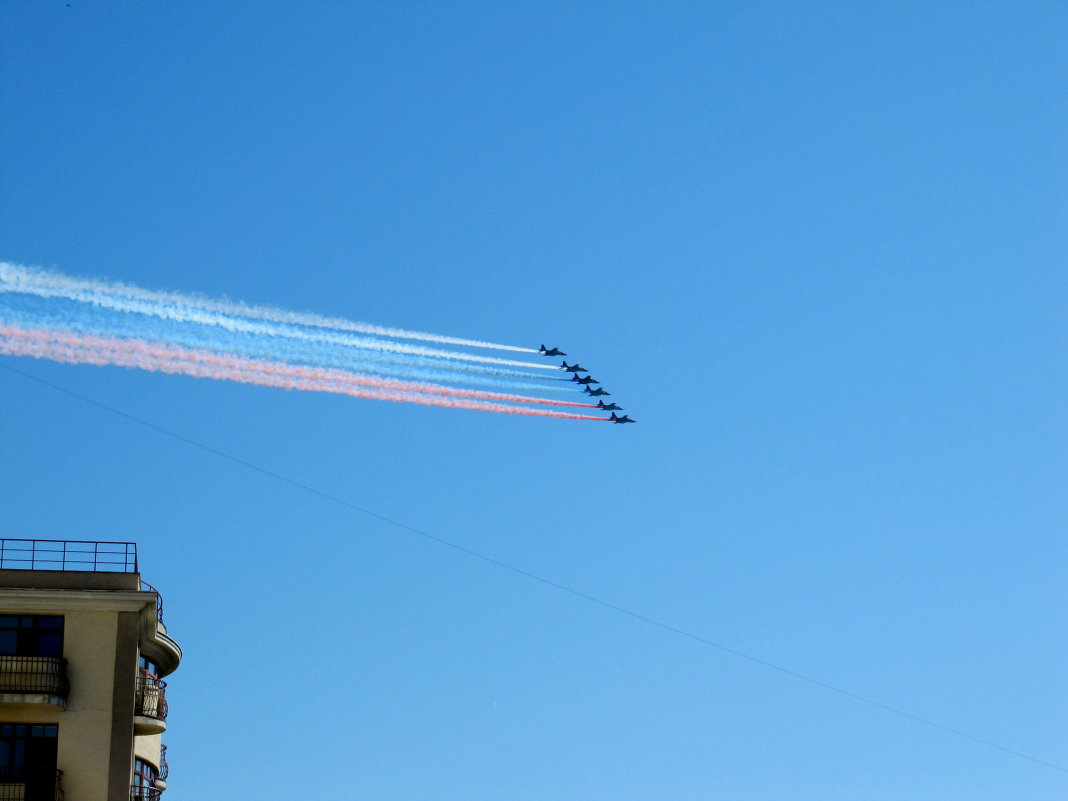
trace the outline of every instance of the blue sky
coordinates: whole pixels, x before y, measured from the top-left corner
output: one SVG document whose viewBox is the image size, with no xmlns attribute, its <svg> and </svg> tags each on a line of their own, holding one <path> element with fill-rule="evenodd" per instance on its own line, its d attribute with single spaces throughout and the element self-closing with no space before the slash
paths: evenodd
<svg viewBox="0 0 1068 801">
<path fill-rule="evenodd" d="M 85 275 L 516 345 L 558 344 L 591 368 L 640 424 L 622 427 L 487 415 L 0 357 L 18 369 L 364 508 L 775 664 L 1049 762 L 1068 767 L 1065 610 L 1066 332 L 1068 12 L 1063 3 L 538 3 L 122 3 L 6 2 L 0 10 L 1 259 Z M 860 703 L 526 580 L 259 474 L 10 372 L 0 370 L 3 524 L 7 536 L 138 541 L 144 576 L 165 593 L 168 625 L 187 653 L 171 683 L 170 760 L 173 797 L 298 798 L 639 801 L 650 799 L 1063 799 L 1068 775 Z"/>
</svg>

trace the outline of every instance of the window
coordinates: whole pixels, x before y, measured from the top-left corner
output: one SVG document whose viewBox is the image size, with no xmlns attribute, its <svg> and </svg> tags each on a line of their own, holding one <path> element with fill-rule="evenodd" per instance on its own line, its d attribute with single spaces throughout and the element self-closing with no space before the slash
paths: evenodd
<svg viewBox="0 0 1068 801">
<path fill-rule="evenodd" d="M 11 784 L 24 784 L 23 794 L 19 796 L 27 801 L 54 801 L 57 783 L 56 759 L 58 726 L 45 724 L 24 724 L 0 723 L 0 782 Z"/>
<path fill-rule="evenodd" d="M 62 656 L 64 618 L 60 616 L 30 615 L 0 615 L 0 655 L 37 656 Z"/>
<path fill-rule="evenodd" d="M 154 797 L 154 793 L 151 792 L 155 785 L 155 781 L 158 774 L 155 766 L 148 762 L 139 758 L 135 758 L 134 765 L 134 770 L 132 780 L 132 790 L 131 797 L 137 799 Z"/>
<path fill-rule="evenodd" d="M 158 667 L 154 661 L 143 656 L 139 657 L 139 668 L 143 676 L 144 675 L 153 678 L 159 678 L 159 672 Z"/>
</svg>

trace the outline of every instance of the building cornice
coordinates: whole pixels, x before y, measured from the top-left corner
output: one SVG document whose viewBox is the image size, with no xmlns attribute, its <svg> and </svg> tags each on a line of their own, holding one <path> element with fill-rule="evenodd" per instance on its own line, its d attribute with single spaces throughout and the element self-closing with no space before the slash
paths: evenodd
<svg viewBox="0 0 1068 801">
<path fill-rule="evenodd" d="M 156 593 L 135 591 L 85 590 L 44 589 L 28 588 L 0 588 L 0 610 L 6 610 L 23 612 L 40 611 L 139 611 L 147 605 L 156 606 Z"/>
</svg>

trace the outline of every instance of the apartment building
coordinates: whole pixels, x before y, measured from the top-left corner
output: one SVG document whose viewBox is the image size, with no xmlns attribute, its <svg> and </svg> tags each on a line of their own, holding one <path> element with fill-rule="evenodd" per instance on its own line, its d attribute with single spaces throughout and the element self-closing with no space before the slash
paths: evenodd
<svg viewBox="0 0 1068 801">
<path fill-rule="evenodd" d="M 183 651 L 165 630 L 161 594 L 141 580 L 135 543 L 0 539 L 0 801 L 128 801 L 132 799 L 161 799 L 168 773 L 163 737 L 167 720 L 166 677 L 178 667 Z"/>
</svg>

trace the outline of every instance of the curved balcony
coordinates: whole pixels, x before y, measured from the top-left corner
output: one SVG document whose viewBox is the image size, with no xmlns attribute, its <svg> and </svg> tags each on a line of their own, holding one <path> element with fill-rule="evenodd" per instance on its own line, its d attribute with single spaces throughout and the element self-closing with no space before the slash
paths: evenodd
<svg viewBox="0 0 1068 801">
<path fill-rule="evenodd" d="M 131 801 L 160 801 L 162 797 L 162 789 L 151 787 L 131 787 Z"/>
<path fill-rule="evenodd" d="M 61 783 L 62 771 L 51 768 L 39 768 L 7 765 L 0 767 L 0 801 L 63 801 L 64 797 Z"/>
<path fill-rule="evenodd" d="M 166 720 L 168 709 L 165 693 L 167 685 L 165 681 L 149 676 L 139 676 L 136 683 L 135 698 L 134 720 L 135 734 L 142 735 L 148 735 L 159 734 L 166 730 Z"/>
<path fill-rule="evenodd" d="M 156 600 L 155 626 L 147 625 L 143 626 L 142 635 L 139 644 L 139 649 L 143 655 L 152 659 L 158 666 L 160 676 L 168 675 L 176 669 L 182 657 L 182 648 L 167 633 L 167 629 L 163 621 L 163 601 L 162 596 L 157 589 L 141 579 L 140 584 L 141 590 L 155 594 Z"/>
<path fill-rule="evenodd" d="M 179 665 L 182 655 L 182 651 L 179 645 L 167 634 L 166 627 L 161 623 L 157 622 L 154 632 L 142 635 L 138 645 L 141 655 L 152 659 L 158 666 L 160 676 L 166 676 L 175 670 Z"/>
<path fill-rule="evenodd" d="M 13 703 L 50 703 L 64 708 L 70 692 L 70 685 L 67 674 L 67 663 L 64 658 L 56 656 L 34 656 L 0 655 L 0 702 Z"/>
</svg>

